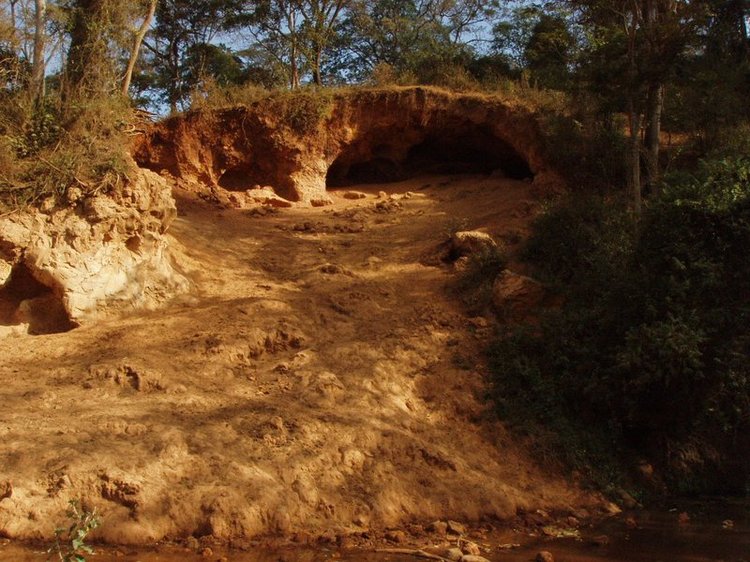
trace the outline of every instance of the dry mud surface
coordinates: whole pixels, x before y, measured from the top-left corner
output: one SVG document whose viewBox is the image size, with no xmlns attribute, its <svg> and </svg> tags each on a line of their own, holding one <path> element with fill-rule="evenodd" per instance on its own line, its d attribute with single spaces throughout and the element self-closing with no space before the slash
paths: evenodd
<svg viewBox="0 0 750 562">
<path fill-rule="evenodd" d="M 499 240 L 518 241 L 538 205 L 527 182 L 484 176 L 430 177 L 363 189 L 364 199 L 344 198 L 345 191 L 332 192 L 333 206 L 271 210 L 220 210 L 178 193 L 179 217 L 170 230 L 176 268 L 193 282 L 192 293 L 162 309 L 86 326 L 67 333 L 45 336 L 12 336 L 0 339 L 0 443 L 0 536 L 25 539 L 49 537 L 72 497 L 100 510 L 105 520 L 96 538 L 119 544 L 145 544 L 168 537 L 206 536 L 229 541 L 267 534 L 341 537 L 367 528 L 380 529 L 443 518 L 467 521 L 514 517 L 518 508 L 560 510 L 596 505 L 599 501 L 532 461 L 530 453 L 493 420 L 486 399 L 481 347 L 493 328 L 483 320 L 469 317 L 446 287 L 456 274 L 436 258 L 438 245 L 456 228 L 484 228 Z M 385 189 L 391 197 L 377 197 Z"/>
</svg>

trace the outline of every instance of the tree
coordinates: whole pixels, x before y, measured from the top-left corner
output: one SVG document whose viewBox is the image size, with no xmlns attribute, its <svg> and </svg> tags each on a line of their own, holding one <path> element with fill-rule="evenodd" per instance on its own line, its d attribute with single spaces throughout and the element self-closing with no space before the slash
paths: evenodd
<svg viewBox="0 0 750 562">
<path fill-rule="evenodd" d="M 503 18 L 494 23 L 492 30 L 492 48 L 494 52 L 501 54 L 508 59 L 516 70 L 527 69 L 528 62 L 526 58 L 526 51 L 535 27 L 544 12 L 535 6 L 522 6 L 514 9 L 508 14 L 506 13 Z"/>
<path fill-rule="evenodd" d="M 46 0 L 35 0 L 35 28 L 32 69 L 31 84 L 33 96 L 38 100 L 44 97 L 45 70 L 46 24 L 46 19 L 47 5 Z"/>
<path fill-rule="evenodd" d="M 158 0 L 148 0 L 148 4 L 147 13 L 137 31 L 135 31 L 133 39 L 133 44 L 122 84 L 122 92 L 123 96 L 127 96 L 129 91 L 134 69 L 139 56 L 142 43 L 154 17 L 156 10 Z"/>
<path fill-rule="evenodd" d="M 66 7 L 69 15 L 70 42 L 64 72 L 63 92 L 67 100 L 73 98 L 90 99 L 110 94 L 118 89 L 117 53 L 120 48 L 128 5 L 119 3 L 115 0 L 76 0 Z"/>
<path fill-rule="evenodd" d="M 563 17 L 557 15 L 541 14 L 537 22 L 534 26 L 524 50 L 524 57 L 528 68 L 539 85 L 547 88 L 562 89 L 566 87 L 570 74 L 575 44 L 575 39 Z"/>
<path fill-rule="evenodd" d="M 172 112 L 176 112 L 179 104 L 183 102 L 193 85 L 187 80 L 186 67 L 189 52 L 197 46 L 210 44 L 220 32 L 231 29 L 236 23 L 236 15 L 242 6 L 240 0 L 160 0 L 156 12 L 156 23 L 150 37 L 144 40 L 144 44 L 150 55 L 154 72 L 150 79 L 154 87 L 164 93 L 164 97 Z"/>
<path fill-rule="evenodd" d="M 496 8 L 497 2 L 480 2 L 476 0 L 352 0 L 344 26 L 344 32 L 347 38 L 347 45 L 341 65 L 349 77 L 358 80 L 366 78 L 376 66 L 385 64 L 393 68 L 396 73 L 412 73 L 424 79 L 441 67 L 468 63 L 471 42 L 477 39 L 469 37 Z"/>
<path fill-rule="evenodd" d="M 313 83 L 319 86 L 323 84 L 322 73 L 323 57 L 334 35 L 341 16 L 345 9 L 349 4 L 351 0 L 301 0 L 303 19 L 302 29 L 303 50 L 311 70 Z"/>
<path fill-rule="evenodd" d="M 251 3 L 251 9 L 243 13 L 238 21 L 246 25 L 256 44 L 264 49 L 281 65 L 287 68 L 289 85 L 293 90 L 300 85 L 300 59 L 303 48 L 302 30 L 303 20 L 303 4 L 301 0 L 260 0 Z"/>
<path fill-rule="evenodd" d="M 627 167 L 629 187 L 632 193 L 635 213 L 640 213 L 642 197 L 641 157 L 646 161 L 646 183 L 654 193 L 658 188 L 659 164 L 659 141 L 665 86 L 685 49 L 696 37 L 705 15 L 704 5 L 686 0 L 572 0 L 568 3 L 578 10 L 588 34 L 588 45 L 586 57 L 589 67 L 584 69 L 582 74 L 598 78 L 598 83 L 588 85 L 602 91 L 609 91 L 622 102 L 620 109 L 627 112 L 630 136 Z M 645 145 L 641 140 L 641 133 L 645 126 Z"/>
<path fill-rule="evenodd" d="M 201 43 L 193 46 L 187 52 L 185 62 L 185 78 L 188 83 L 196 85 L 210 77 L 219 86 L 242 83 L 246 79 L 247 70 L 240 57 L 224 45 L 217 45 Z"/>
</svg>

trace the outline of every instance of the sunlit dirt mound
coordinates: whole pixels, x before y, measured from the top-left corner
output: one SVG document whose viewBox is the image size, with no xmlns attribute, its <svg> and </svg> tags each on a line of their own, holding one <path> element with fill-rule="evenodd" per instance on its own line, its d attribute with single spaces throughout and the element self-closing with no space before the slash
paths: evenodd
<svg viewBox="0 0 750 562">
<path fill-rule="evenodd" d="M 256 212 L 218 209 L 184 201 L 169 234 L 179 270 L 193 282 L 197 292 L 161 310 L 83 326 L 65 334 L 0 338 L 2 398 L 0 465 L 0 535 L 24 538 L 46 537 L 63 519 L 67 500 L 76 497 L 105 516 L 98 537 L 112 542 L 145 543 L 168 537 L 211 535 L 224 540 L 301 532 L 337 536 L 440 518 L 471 520 L 514 517 L 519 509 L 571 512 L 582 505 L 597 505 L 599 501 L 532 459 L 528 451 L 491 419 L 481 349 L 493 330 L 491 319 L 468 316 L 446 286 L 456 274 L 433 258 L 436 249 L 457 223 L 470 228 L 483 227 L 500 241 L 521 237 L 536 205 L 528 182 L 472 175 L 422 177 L 399 183 L 359 187 L 359 199 L 348 199 L 349 192 L 331 191 L 332 206 Z M 393 195 L 377 198 L 381 189 Z"/>
<path fill-rule="evenodd" d="M 522 240 L 538 206 L 539 177 L 550 174 L 537 153 L 534 121 L 500 104 L 478 98 L 412 89 L 379 94 L 363 92 L 330 98 L 313 127 L 298 114 L 295 119 L 244 109 L 182 116 L 157 125 L 136 147 L 138 163 L 176 178 L 177 214 L 160 181 L 146 173 L 154 197 L 119 203 L 100 222 L 86 222 L 85 206 L 59 211 L 60 238 L 40 237 L 40 249 L 51 240 L 67 251 L 18 253 L 1 272 L 6 278 L 0 298 L 0 323 L 28 309 L 28 317 L 48 309 L 47 323 L 37 321 L 39 336 L 9 335 L 0 339 L 0 440 L 0 537 L 45 538 L 64 521 L 67 502 L 73 498 L 104 515 L 97 539 L 136 544 L 191 536 L 236 541 L 267 534 L 340 540 L 348 536 L 441 519 L 470 521 L 505 519 L 542 510 L 563 515 L 596 510 L 603 502 L 539 461 L 496 420 L 489 402 L 482 350 L 494 332 L 494 317 L 468 314 L 452 290 L 457 270 L 440 259 L 440 247 L 458 230 L 478 230 L 511 248 Z M 152 310 L 105 318 L 68 332 L 70 302 L 87 304 L 85 280 L 99 278 L 99 263 L 113 283 L 150 280 L 151 239 L 170 248 L 169 269 L 192 289 Z M 229 209 L 199 196 L 228 192 L 249 197 L 245 188 L 268 196 L 268 204 Z M 57 263 L 70 277 L 45 278 L 43 268 Z M 80 284 L 55 285 L 54 279 L 74 280 L 84 271 Z M 98 236 L 113 257 L 96 252 Z M 77 224 L 79 239 L 62 235 Z M 120 264 L 131 265 L 124 277 L 116 275 Z M 125 217 L 141 207 L 131 222 L 107 217 Z M 119 226 L 133 223 L 139 236 Z M 70 256 L 67 269 L 58 256 Z"/>
<path fill-rule="evenodd" d="M 483 173 L 518 179 L 534 180 L 538 185 L 558 181 L 543 159 L 543 141 L 536 118 L 528 109 L 492 97 L 457 93 L 418 87 L 383 90 L 353 90 L 336 93 L 304 93 L 293 96 L 268 98 L 247 106 L 218 110 L 198 110 L 166 120 L 141 137 L 133 152 L 139 164 L 157 172 L 167 171 L 183 183 L 207 187 L 241 207 L 246 191 L 266 187 L 272 188 L 277 196 L 295 202 L 322 204 L 329 202 L 326 188 L 356 184 L 400 181 L 424 173 Z"/>
</svg>

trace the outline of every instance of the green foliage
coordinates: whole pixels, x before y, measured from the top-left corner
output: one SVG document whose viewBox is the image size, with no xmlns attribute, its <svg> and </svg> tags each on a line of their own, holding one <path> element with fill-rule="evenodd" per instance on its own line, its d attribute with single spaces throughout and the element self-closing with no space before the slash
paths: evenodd
<svg viewBox="0 0 750 562">
<path fill-rule="evenodd" d="M 60 124 L 60 114 L 48 104 L 33 111 L 28 123 L 20 133 L 19 135 L 9 137 L 8 141 L 14 148 L 19 158 L 26 158 L 37 155 L 43 148 L 51 145 L 57 142 L 60 138 L 62 131 Z"/>
<path fill-rule="evenodd" d="M 547 283 L 566 287 L 575 292 L 580 285 L 580 291 L 584 298 L 593 290 L 597 290 L 597 284 L 612 278 L 632 251 L 636 226 L 633 218 L 623 207 L 596 196 L 580 194 L 561 204 L 550 207 L 534 221 L 534 235 L 524 247 L 524 258 L 536 264 L 538 276 Z"/>
<path fill-rule="evenodd" d="M 575 113 L 570 113 L 567 108 L 545 111 L 543 117 L 546 140 L 546 153 L 550 162 L 569 182 L 573 189 L 590 191 L 607 192 L 625 185 L 625 156 L 627 148 L 623 124 L 618 117 L 608 114 L 598 114 L 585 111 L 589 103 L 586 99 L 573 99 L 568 105 L 583 108 Z"/>
<path fill-rule="evenodd" d="M 564 18 L 554 15 L 542 14 L 533 29 L 526 45 L 524 55 L 534 80 L 544 87 L 556 89 L 562 89 L 566 87 L 570 77 L 570 72 L 569 68 L 572 62 L 575 39 Z"/>
<path fill-rule="evenodd" d="M 398 76 L 413 75 L 422 84 L 436 84 L 447 67 L 458 66 L 465 67 L 473 55 L 472 50 L 461 38 L 482 24 L 494 13 L 498 5 L 497 1 L 461 0 L 454 2 L 431 2 L 423 0 L 376 0 L 367 2 L 359 1 L 351 2 L 341 28 L 342 42 L 347 47 L 341 54 L 341 67 L 348 75 L 360 80 L 369 78 L 370 72 L 380 64 L 389 64 Z"/>
<path fill-rule="evenodd" d="M 220 86 L 241 84 L 247 79 L 246 70 L 240 57 L 234 54 L 230 49 L 223 45 L 216 45 L 201 43 L 190 46 L 186 51 L 184 74 L 186 82 L 194 87 L 208 78 Z"/>
<path fill-rule="evenodd" d="M 88 535 L 100 525 L 101 521 L 96 510 L 90 511 L 82 508 L 77 500 L 70 500 L 66 514 L 68 518 L 68 526 L 55 529 L 55 543 L 47 550 L 47 554 L 53 554 L 61 562 L 86 562 L 85 554 L 94 554 L 93 549 L 85 543 Z"/>
<path fill-rule="evenodd" d="M 750 368 L 747 363 L 750 326 L 750 262 L 746 259 L 750 240 L 750 183 L 744 158 L 703 162 L 694 175 L 668 178 L 664 199 L 650 209 L 638 225 L 616 205 L 596 200 L 575 201 L 551 210 L 539 219 L 525 253 L 542 277 L 556 287 L 565 301 L 561 309 L 549 312 L 533 330 L 524 328 L 501 335 L 490 351 L 494 380 L 493 393 L 501 414 L 545 434 L 550 431 L 557 446 L 590 449 L 592 443 L 604 443 L 619 456 L 645 456 L 658 462 L 672 488 L 681 491 L 741 491 L 750 477 L 750 460 L 744 452 L 750 447 Z M 604 461 L 597 456 L 588 460 L 592 469 Z M 580 468 L 566 453 L 561 455 L 568 463 Z"/>
<path fill-rule="evenodd" d="M 78 189 L 83 196 L 99 192 L 105 192 L 118 188 L 128 173 L 128 160 L 125 147 L 126 141 L 122 132 L 130 117 L 130 111 L 123 100 L 105 97 L 82 102 L 68 103 L 64 111 L 57 95 L 52 93 L 42 104 L 24 104 L 19 93 L 8 101 L 16 107 L 0 123 L 0 211 L 14 210 L 36 203 L 50 196 L 60 200 L 73 188 Z"/>
<path fill-rule="evenodd" d="M 671 173 L 664 180 L 664 195 L 666 199 L 677 205 L 688 205 L 706 207 L 714 211 L 725 210 L 747 197 L 747 186 L 750 182 L 750 150 L 739 153 L 724 155 L 708 160 L 701 160 L 698 164 L 697 169 L 692 171 L 683 170 Z M 711 186 L 711 190 L 706 190 L 707 185 Z"/>
</svg>

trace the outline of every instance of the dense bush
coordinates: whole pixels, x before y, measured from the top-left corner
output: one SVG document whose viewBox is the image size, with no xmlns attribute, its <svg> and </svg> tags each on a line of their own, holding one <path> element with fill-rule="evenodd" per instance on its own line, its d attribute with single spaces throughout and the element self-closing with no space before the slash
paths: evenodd
<svg viewBox="0 0 750 562">
<path fill-rule="evenodd" d="M 570 105 L 584 107 L 580 114 L 570 114 L 566 110 L 544 111 L 546 142 L 546 154 L 549 161 L 555 168 L 564 175 L 573 189 L 604 192 L 616 188 L 623 187 L 625 183 L 625 155 L 627 142 L 623 133 L 624 127 L 617 117 L 610 115 L 596 115 L 592 112 L 584 111 L 588 100 L 577 100 Z"/>
<path fill-rule="evenodd" d="M 467 258 L 465 266 L 455 283 L 455 290 L 470 313 L 481 314 L 491 305 L 492 297 L 493 283 L 497 276 L 507 265 L 508 259 L 503 247 L 489 247 L 472 254 Z"/>
<path fill-rule="evenodd" d="M 280 92 L 276 93 L 268 99 L 269 109 L 273 114 L 278 115 L 287 126 L 299 134 L 303 134 L 311 132 L 317 128 L 323 120 L 330 116 L 333 106 L 332 94 L 330 90 L 319 90 L 312 88 L 308 89 L 300 89 L 289 92 Z"/>
<path fill-rule="evenodd" d="M 668 485 L 681 491 L 742 491 L 750 474 L 750 365 L 747 361 L 750 344 L 750 192 L 747 160 L 741 158 L 704 162 L 693 175 L 668 178 L 663 200 L 652 206 L 638 225 L 618 206 L 593 199 L 556 207 L 540 218 L 527 249 L 527 258 L 537 265 L 540 276 L 554 283 L 566 301 L 562 308 L 549 313 L 534 330 L 517 329 L 501 336 L 491 350 L 495 396 L 501 412 L 511 419 L 558 430 L 553 441 L 573 465 L 581 462 L 580 455 L 571 457 L 570 450 L 610 450 L 624 458 L 644 456 L 659 464 Z M 602 458 L 595 458 L 587 464 L 601 466 Z"/>
<path fill-rule="evenodd" d="M 119 186 L 127 174 L 128 166 L 124 132 L 132 115 L 128 105 L 123 99 L 105 98 L 70 103 L 64 110 L 58 92 L 53 92 L 40 103 L 34 103 L 22 92 L 5 95 L 3 102 L 8 110 L 0 117 L 0 211 L 7 212 L 40 202 L 44 197 L 64 197 L 70 188 L 80 189 L 83 195 L 110 190 Z"/>
</svg>

